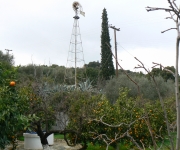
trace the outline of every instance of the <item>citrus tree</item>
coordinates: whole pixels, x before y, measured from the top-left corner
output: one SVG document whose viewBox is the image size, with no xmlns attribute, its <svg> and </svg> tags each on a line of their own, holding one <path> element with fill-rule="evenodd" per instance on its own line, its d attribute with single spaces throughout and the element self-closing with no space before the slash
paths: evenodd
<svg viewBox="0 0 180 150">
<path fill-rule="evenodd" d="M 104 99 L 102 98 L 101 100 L 102 95 L 98 94 L 94 94 L 90 92 L 84 91 L 80 91 L 76 90 L 69 93 L 67 99 L 69 103 L 69 108 L 67 112 L 68 118 L 69 123 L 68 124 L 67 129 L 72 131 L 74 131 L 65 135 L 65 139 L 70 146 L 71 144 L 71 146 L 77 143 L 81 143 L 85 149 L 86 147 L 87 149 L 87 142 L 91 142 L 94 140 L 91 138 L 90 129 L 91 125 L 91 120 L 96 118 L 96 113 L 103 110 L 98 110 L 99 105 L 101 105 L 100 102 L 101 102 L 105 105 L 103 106 L 107 105 L 108 101 L 104 102 L 103 101 Z M 104 111 L 105 111 L 105 107 L 104 106 Z M 70 142 L 67 141 L 70 140 Z"/>
<path fill-rule="evenodd" d="M 84 146 L 87 147 L 87 143 L 89 142 L 93 144 L 99 144 L 106 147 L 107 150 L 110 144 L 115 147 L 121 142 L 129 148 L 135 147 L 141 149 L 144 147 L 148 147 L 153 144 L 152 136 L 154 138 L 156 143 L 164 141 L 167 134 L 165 120 L 160 105 L 159 101 L 154 101 L 153 103 L 150 101 L 146 102 L 142 102 L 139 98 L 134 98 L 128 97 L 128 89 L 123 89 L 120 91 L 120 95 L 115 104 L 110 104 L 108 100 L 102 95 L 95 95 L 91 93 L 79 92 L 73 93 L 71 97 L 71 103 L 68 114 L 69 120 L 68 128 L 76 132 L 67 135 L 66 137 L 70 140 L 70 144 L 79 143 L 83 143 Z M 174 109 L 169 107 L 167 111 L 168 111 L 168 118 L 170 123 L 175 120 Z M 165 104 L 168 105 L 172 103 L 173 99 L 168 99 Z"/>
<path fill-rule="evenodd" d="M 18 134 L 29 126 L 29 121 L 31 117 L 25 116 L 24 114 L 28 108 L 28 99 L 26 93 L 27 92 L 22 89 L 17 89 L 16 84 L 16 68 L 10 65 L 3 65 L 7 63 L 0 62 L 0 67 L 0 129 L 1 127 L 0 134 L 0 148 L 4 149 L 6 145 L 12 143 L 13 145 L 13 149 L 16 149 L 17 143 L 16 144 L 16 139 Z"/>
<path fill-rule="evenodd" d="M 113 111 L 106 117 L 101 118 L 97 120 L 99 122 L 111 129 L 112 132 L 110 134 L 106 134 L 109 139 L 104 137 L 100 140 L 106 140 L 110 145 L 112 141 L 117 142 L 119 142 L 119 139 L 125 144 L 129 146 L 136 147 L 140 148 L 141 149 L 145 147 L 149 147 L 149 145 L 153 145 L 164 141 L 167 134 L 166 122 L 164 117 L 163 115 L 163 111 L 160 106 L 161 106 L 159 101 L 147 101 L 138 98 L 134 98 L 128 97 L 128 91 L 127 89 L 123 89 L 120 91 L 120 95 L 116 102 L 113 106 L 111 106 Z M 171 109 L 170 105 L 173 101 L 173 98 L 171 98 L 166 100 L 166 105 L 169 106 L 167 110 L 169 123 L 172 123 L 175 119 L 173 104 Z M 96 134 L 98 138 L 101 137 L 101 134 Z"/>
<path fill-rule="evenodd" d="M 13 145 L 13 149 L 15 149 L 17 145 L 16 140 L 17 137 L 19 133 L 25 130 L 28 128 L 30 119 L 30 116 L 28 117 L 24 115 L 24 114 L 28 108 L 26 96 L 22 95 L 22 93 L 17 91 L 16 92 L 16 87 L 14 87 L 12 83 L 8 86 L 0 87 L 0 125 L 3 130 L 0 130 L 1 139 L 0 142 L 0 147 L 3 148 L 4 148 L 4 146 L 10 143 L 14 144 Z"/>
</svg>

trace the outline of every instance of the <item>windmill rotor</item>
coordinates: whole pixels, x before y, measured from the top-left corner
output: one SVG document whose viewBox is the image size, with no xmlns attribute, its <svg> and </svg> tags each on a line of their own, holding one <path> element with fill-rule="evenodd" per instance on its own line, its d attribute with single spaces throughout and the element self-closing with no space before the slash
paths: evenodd
<svg viewBox="0 0 180 150">
<path fill-rule="evenodd" d="M 80 3 L 76 1 L 74 1 L 72 5 L 73 9 L 76 13 L 80 13 L 81 15 L 85 16 L 85 12 L 83 12 L 83 9 Z"/>
<path fill-rule="evenodd" d="M 73 2 L 72 6 L 74 11 L 77 11 L 75 10 L 79 9 L 79 5 L 81 7 L 80 3 L 76 1 L 74 2 Z"/>
</svg>

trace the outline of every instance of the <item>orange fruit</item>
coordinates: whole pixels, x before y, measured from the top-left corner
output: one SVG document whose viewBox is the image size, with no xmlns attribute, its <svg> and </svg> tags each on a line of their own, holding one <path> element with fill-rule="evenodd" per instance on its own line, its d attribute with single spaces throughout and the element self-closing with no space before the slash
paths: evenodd
<svg viewBox="0 0 180 150">
<path fill-rule="evenodd" d="M 10 84 L 10 86 L 15 86 L 16 82 L 15 84 L 15 81 L 11 81 Z"/>
</svg>

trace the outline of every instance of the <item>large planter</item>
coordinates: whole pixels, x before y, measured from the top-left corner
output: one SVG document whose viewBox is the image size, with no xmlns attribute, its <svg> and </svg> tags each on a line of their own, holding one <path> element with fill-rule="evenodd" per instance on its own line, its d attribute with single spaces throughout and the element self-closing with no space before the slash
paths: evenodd
<svg viewBox="0 0 180 150">
<path fill-rule="evenodd" d="M 24 148 L 27 149 L 43 149 L 42 146 L 40 139 L 40 137 L 36 134 L 27 133 L 23 133 L 24 139 Z M 48 144 L 51 145 L 55 144 L 54 143 L 54 134 L 52 134 L 48 136 L 47 141 L 48 139 Z"/>
</svg>

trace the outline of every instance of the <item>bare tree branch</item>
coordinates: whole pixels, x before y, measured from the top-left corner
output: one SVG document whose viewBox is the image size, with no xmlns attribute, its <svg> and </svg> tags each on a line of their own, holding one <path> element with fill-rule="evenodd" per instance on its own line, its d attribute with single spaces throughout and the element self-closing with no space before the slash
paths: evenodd
<svg viewBox="0 0 180 150">
<path fill-rule="evenodd" d="M 143 150 L 145 150 L 145 147 L 141 139 L 140 141 L 143 147 Z"/>
<path fill-rule="evenodd" d="M 180 113 L 179 94 L 179 77 L 178 70 L 179 54 L 179 50 L 180 34 L 180 28 L 179 30 L 180 22 L 179 23 L 180 15 L 180 8 L 178 8 L 175 2 L 175 0 L 167 0 L 170 5 L 169 7 L 172 9 L 161 8 L 147 7 L 146 9 L 147 11 L 160 10 L 164 10 L 170 13 L 171 16 L 171 20 L 172 19 L 175 21 L 177 30 L 176 47 L 176 62 L 175 79 L 175 92 L 176 102 L 176 106 L 177 120 L 176 118 L 177 124 L 177 131 L 176 146 L 176 150 L 179 150 L 180 148 L 180 120 L 179 117 Z M 168 134 L 170 138 L 171 145 L 171 149 L 174 150 L 173 140 L 172 139 L 169 133 Z M 175 16 L 171 14 L 172 11 L 175 15 L 176 15 L 177 19 L 174 19 L 173 16 Z M 167 123 L 166 123 L 168 127 L 168 123 L 166 120 Z"/>
<path fill-rule="evenodd" d="M 175 29 L 177 30 L 177 28 L 170 28 L 168 29 L 160 32 L 163 33 L 164 33 L 170 30 Z"/>
<path fill-rule="evenodd" d="M 164 8 L 151 7 L 147 6 L 149 7 L 146 7 L 146 9 L 149 13 L 149 11 L 162 10 L 167 11 L 165 12 L 174 11 L 172 9 Z"/>
<path fill-rule="evenodd" d="M 178 8 L 176 9 L 177 6 L 176 5 L 174 1 L 175 0 L 172 0 L 172 2 L 169 0 L 168 1 L 168 3 L 171 5 L 168 7 L 172 8 L 173 12 L 176 13 L 177 17 L 178 15 Z M 175 4 L 174 6 L 172 5 Z"/>
<path fill-rule="evenodd" d="M 130 138 L 133 143 L 138 147 L 138 149 L 142 150 L 141 146 L 137 143 L 135 139 L 129 134 L 130 129 L 131 131 L 131 126 L 136 122 L 139 120 L 145 119 L 145 117 L 141 117 L 141 118 L 135 120 L 128 124 L 126 123 L 121 123 L 117 125 L 114 125 L 106 123 L 102 120 L 104 116 L 102 116 L 99 120 L 95 119 L 92 121 L 96 121 L 101 123 L 109 127 L 118 128 L 116 127 L 121 127 L 122 125 L 126 125 L 128 127 L 127 131 L 122 134 L 118 133 L 115 133 L 115 135 L 114 139 L 107 138 L 109 137 L 105 134 L 101 134 L 99 135 L 98 133 L 92 132 L 90 132 L 98 135 L 94 138 L 92 139 L 98 139 L 98 138 L 103 140 L 106 144 L 107 146 L 106 150 L 108 150 L 109 145 L 118 140 L 126 136 Z"/>
<path fill-rule="evenodd" d="M 94 121 L 101 122 L 103 124 L 110 127 L 115 127 L 113 128 L 119 127 L 123 125 L 125 125 L 129 127 L 139 120 L 145 119 L 145 117 L 142 117 L 135 120 L 129 124 L 123 123 L 119 123 L 121 124 L 115 125 L 109 124 L 104 122 L 103 119 L 104 116 L 102 116 L 99 120 L 95 119 L 92 120 Z"/>
<path fill-rule="evenodd" d="M 153 7 L 148 7 L 150 6 L 146 7 L 146 9 L 148 12 L 151 11 L 159 10 L 163 10 L 167 12 L 173 12 L 177 15 L 178 19 L 179 17 L 180 19 L 179 10 L 177 6 L 174 1 L 174 0 L 172 2 L 169 0 L 168 1 L 168 3 L 171 5 L 169 7 L 172 9 L 167 8 L 163 8 Z M 174 4 L 174 5 L 173 6 L 173 4 Z"/>
<path fill-rule="evenodd" d="M 134 144 L 138 147 L 138 149 L 142 150 L 142 148 L 140 146 L 132 136 L 131 137 L 128 131 L 127 133 L 127 137 L 129 137 Z"/>
<path fill-rule="evenodd" d="M 165 107 L 164 102 L 160 93 L 158 85 L 154 77 L 146 67 L 144 67 L 144 65 L 140 60 L 135 57 L 136 60 L 140 63 L 142 68 L 149 74 L 155 86 L 158 96 L 160 100 L 161 106 L 163 110 L 166 123 L 168 135 L 171 143 L 172 149 L 174 149 L 173 144 L 172 137 L 170 133 L 170 127 L 167 115 L 167 112 Z"/>
<path fill-rule="evenodd" d="M 173 0 L 172 2 L 176 9 L 178 10 L 178 8 L 175 2 L 177 0 Z"/>
<path fill-rule="evenodd" d="M 174 16 L 177 14 L 174 13 L 173 15 L 170 11 L 169 13 L 171 17 L 170 17 L 176 24 L 178 22 L 176 18 L 175 20 Z"/>
<path fill-rule="evenodd" d="M 153 62 L 153 64 L 157 64 L 151 68 L 153 68 L 157 66 L 159 66 L 163 68 L 163 70 L 164 70 L 170 73 L 174 76 L 175 76 L 175 73 L 170 70 L 166 68 L 162 65 L 158 63 Z"/>
<path fill-rule="evenodd" d="M 151 68 L 154 68 L 156 67 L 160 65 L 155 63 L 153 64 L 157 64 Z"/>
</svg>

